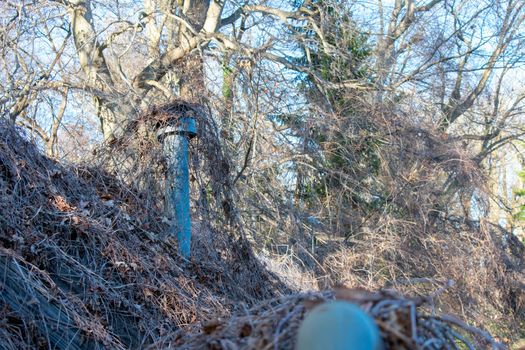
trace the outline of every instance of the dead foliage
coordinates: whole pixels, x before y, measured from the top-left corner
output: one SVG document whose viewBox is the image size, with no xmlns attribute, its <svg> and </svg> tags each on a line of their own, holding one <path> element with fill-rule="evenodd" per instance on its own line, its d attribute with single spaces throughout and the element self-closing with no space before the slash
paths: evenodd
<svg viewBox="0 0 525 350">
<path fill-rule="evenodd" d="M 192 333 L 178 332 L 154 344 L 154 348 L 203 349 L 293 349 L 300 324 L 306 313 L 316 305 L 328 300 L 343 300 L 358 304 L 365 311 L 374 318 L 379 327 L 386 349 L 458 349 L 462 346 L 470 349 L 481 348 L 504 349 L 503 345 L 495 341 L 488 333 L 470 326 L 453 316 L 447 315 L 437 315 L 430 312 L 436 298 L 447 288 L 444 286 L 428 296 L 411 298 L 400 295 L 392 291 L 371 292 L 363 289 L 351 289 L 340 287 L 333 292 L 315 292 L 294 294 L 264 302 L 250 309 L 240 310 L 231 317 L 227 318 L 217 317 L 201 323 L 200 328 L 196 327 Z"/>
<path fill-rule="evenodd" d="M 2 332 L 10 336 L 3 338 L 3 345 L 9 348 L 34 348 L 38 344 L 50 344 L 59 348 L 75 348 L 74 344 L 87 348 L 141 348 L 156 339 L 218 312 L 227 312 L 239 300 L 249 304 L 280 293 L 277 284 L 246 251 L 245 246 L 226 231 L 217 231 L 204 223 L 195 228 L 194 260 L 186 261 L 178 257 L 176 243 L 160 234 L 166 230 L 161 201 L 153 201 L 152 194 L 138 186 L 120 181 L 99 168 L 81 167 L 67 168 L 41 155 L 35 146 L 27 141 L 12 127 L 2 124 L 0 130 L 0 237 Z"/>
<path fill-rule="evenodd" d="M 368 113 L 351 111 L 339 115 L 320 112 L 309 131 L 311 140 L 316 140 L 318 147 L 305 147 L 302 164 L 308 165 L 299 169 L 302 183 L 295 184 L 295 198 L 291 204 L 289 190 L 277 181 L 269 182 L 264 178 L 247 183 L 257 189 L 244 198 L 245 220 L 251 223 L 261 240 L 266 239 L 268 248 L 286 262 L 269 266 L 303 285 L 313 285 L 322 290 L 340 283 L 376 290 L 389 286 L 408 294 L 425 295 L 450 279 L 455 282 L 436 304 L 440 311 L 460 314 L 462 318 L 492 331 L 508 343 L 519 339 L 525 314 L 525 291 L 524 287 L 525 247 L 510 233 L 491 223 L 483 212 L 491 194 L 487 174 L 472 148 L 466 147 L 463 140 L 452 136 L 430 124 L 417 121 L 390 110 L 381 111 L 366 105 Z M 478 203 L 479 222 L 469 218 L 474 193 Z M 281 158 L 294 155 L 292 150 Z"/>
<path fill-rule="evenodd" d="M 187 261 L 177 256 L 176 242 L 162 235 L 166 228 L 159 191 L 150 186 L 159 175 L 156 170 L 148 174 L 146 165 L 128 168 L 121 163 L 122 169 L 79 166 L 68 168 L 44 157 L 11 126 L 0 125 L 0 265 L 1 277 L 0 322 L 1 346 L 8 349 L 59 348 L 64 349 L 189 348 L 234 349 L 269 348 L 292 349 L 297 328 L 309 305 L 334 297 L 332 292 L 293 293 L 261 264 L 244 238 L 241 222 L 235 215 L 227 216 L 222 203 L 233 198 L 226 180 L 217 175 L 221 172 L 208 163 L 221 155 L 219 148 L 211 153 L 202 147 L 202 155 L 209 158 L 202 168 L 198 185 L 222 199 L 214 206 L 197 197 L 195 209 L 193 260 Z M 377 320 L 388 348 L 451 347 L 458 341 L 468 346 L 498 345 L 484 332 L 466 325 L 455 318 L 433 314 L 434 296 L 409 298 L 390 292 L 366 292 L 341 289 L 338 297 L 358 303 Z M 358 278 L 353 285 L 366 285 L 365 278 Z M 213 226 L 205 219 L 213 216 L 218 224 Z M 356 271 L 350 266 L 342 266 L 341 271 Z M 337 268 L 327 262 L 326 269 Z M 233 204 L 228 213 L 235 213 Z M 130 139 L 128 146 L 137 145 Z M 138 176 L 130 178 L 132 171 Z"/>
</svg>

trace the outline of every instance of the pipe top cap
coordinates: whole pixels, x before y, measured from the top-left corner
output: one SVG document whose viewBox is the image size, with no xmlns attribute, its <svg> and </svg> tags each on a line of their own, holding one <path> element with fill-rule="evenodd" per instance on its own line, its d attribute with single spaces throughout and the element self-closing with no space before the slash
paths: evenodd
<svg viewBox="0 0 525 350">
<path fill-rule="evenodd" d="M 177 122 L 173 125 L 169 125 L 165 127 L 158 130 L 157 132 L 157 136 L 160 137 L 166 136 L 170 134 L 175 134 L 184 135 L 190 138 L 194 138 L 197 134 L 196 126 L 196 122 L 194 118 L 190 117 L 182 117 L 175 121 Z"/>
</svg>

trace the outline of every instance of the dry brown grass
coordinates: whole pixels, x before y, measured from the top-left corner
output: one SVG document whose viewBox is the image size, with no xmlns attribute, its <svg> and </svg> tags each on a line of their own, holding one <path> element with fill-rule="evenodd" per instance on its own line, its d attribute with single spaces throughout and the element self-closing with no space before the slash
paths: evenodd
<svg viewBox="0 0 525 350">
<path fill-rule="evenodd" d="M 482 347 L 488 343 L 498 346 L 487 334 L 448 316 L 439 316 L 438 311 L 466 310 L 462 316 L 474 320 L 484 308 L 479 306 L 484 302 L 502 314 L 509 311 L 511 290 L 508 263 L 520 264 L 520 260 L 501 244 L 500 236 L 488 227 L 479 230 L 444 227 L 422 235 L 415 223 L 385 215 L 372 218 L 373 226 L 364 226 L 359 235 L 337 243 L 329 240 L 312 255 L 308 251 L 308 242 L 297 241 L 293 255 L 278 262 L 271 260 L 267 269 L 245 239 L 242 217 L 238 216 L 234 204 L 225 210 L 224 203 L 235 197 L 220 168 L 211 165 L 223 158 L 217 143 L 195 144 L 208 159 L 196 167 L 196 187 L 211 188 L 216 202 L 211 204 L 196 196 L 193 259 L 186 261 L 178 257 L 176 243 L 161 234 L 166 230 L 158 187 L 154 187 L 163 168 L 147 169 L 154 154 L 128 152 L 131 160 L 121 171 L 121 181 L 99 167 L 66 167 L 44 157 L 12 127 L 0 125 L 0 255 L 2 288 L 0 333 L 3 337 L 1 345 L 8 349 L 27 349 L 39 347 L 80 348 L 208 347 L 218 349 L 293 348 L 295 332 L 311 300 L 318 301 L 334 297 L 332 292 L 295 293 L 301 289 L 323 288 L 340 283 L 375 290 L 388 286 L 416 296 L 406 297 L 390 292 L 343 291 L 341 298 L 357 302 L 378 320 L 389 348 L 415 349 L 428 342 L 452 345 L 463 337 L 466 343 Z M 308 255 L 314 262 L 301 264 L 301 258 Z M 215 138 L 211 125 L 207 137 Z M 135 181 L 128 181 L 132 172 L 136 174 Z M 155 149 L 155 140 L 151 140 L 150 151 Z M 130 149 L 139 144 L 129 141 Z M 446 285 L 451 278 L 456 284 Z"/>
<path fill-rule="evenodd" d="M 35 146 L 26 141 L 12 128 L 2 124 L 0 128 L 0 192 L 1 226 L 0 235 L 3 289 L 1 303 L 4 331 L 12 335 L 4 343 L 13 347 L 30 348 L 41 342 L 67 348 L 66 342 L 90 344 L 89 348 L 140 348 L 159 337 L 220 312 L 226 313 L 239 301 L 249 304 L 279 293 L 278 281 L 265 271 L 243 243 L 224 231 L 218 231 L 203 223 L 197 227 L 194 260 L 186 261 L 178 257 L 175 241 L 161 238 L 166 229 L 161 208 L 152 201 L 153 194 L 117 180 L 98 168 L 67 168 L 41 155 Z"/>
</svg>

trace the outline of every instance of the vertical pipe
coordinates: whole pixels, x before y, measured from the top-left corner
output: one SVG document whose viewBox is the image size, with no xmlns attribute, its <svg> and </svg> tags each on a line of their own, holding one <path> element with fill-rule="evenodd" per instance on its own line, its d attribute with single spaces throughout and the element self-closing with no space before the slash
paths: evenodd
<svg viewBox="0 0 525 350">
<path fill-rule="evenodd" d="M 171 219 L 171 226 L 170 233 L 177 237 L 180 255 L 188 259 L 190 256 L 191 234 L 190 200 L 189 177 L 189 163 L 188 159 L 189 147 L 189 139 L 196 135 L 195 121 L 192 118 L 184 117 L 179 119 L 177 126 L 169 126 L 159 131 L 159 134 L 162 138 L 163 150 L 167 163 L 167 178 L 165 198 L 166 198 L 166 210 Z"/>
</svg>

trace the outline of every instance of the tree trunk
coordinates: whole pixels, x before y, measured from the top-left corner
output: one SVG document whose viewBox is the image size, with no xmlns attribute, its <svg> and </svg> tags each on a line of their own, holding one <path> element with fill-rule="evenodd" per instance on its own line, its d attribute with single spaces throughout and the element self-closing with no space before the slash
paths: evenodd
<svg viewBox="0 0 525 350">
<path fill-rule="evenodd" d="M 197 103 L 202 102 L 203 94 L 205 90 L 204 73 L 204 66 L 203 59 L 198 51 L 193 51 L 185 57 L 185 59 L 178 63 L 175 68 L 179 81 L 179 94 L 182 99 Z M 209 0 L 186 0 L 183 6 L 190 24 L 197 33 L 203 28 L 206 19 L 206 15 L 209 7 Z M 179 33 L 179 42 L 181 43 L 186 40 L 191 34 L 188 28 L 182 27 Z"/>
<path fill-rule="evenodd" d="M 94 28 L 90 0 L 68 0 L 68 8 L 74 40 L 80 65 L 86 77 L 86 85 L 103 93 L 97 94 L 94 99 L 95 105 L 105 140 L 111 139 L 119 135 L 123 130 L 127 121 L 129 104 L 122 100 L 123 97 L 115 93 L 116 87 L 105 59 L 103 53 L 104 48 L 97 42 L 97 34 Z"/>
</svg>

